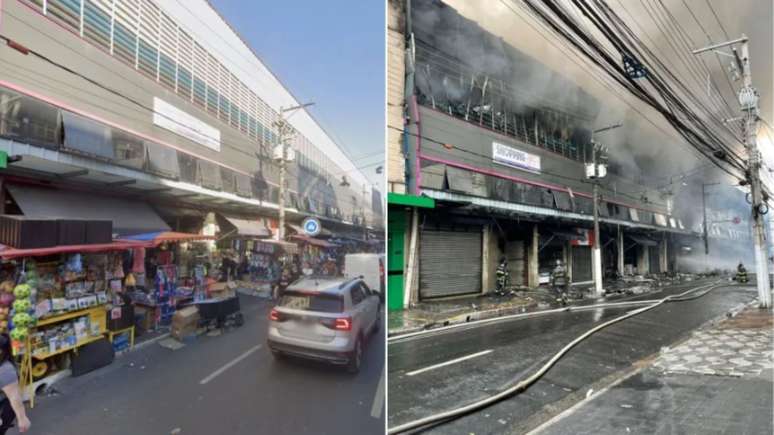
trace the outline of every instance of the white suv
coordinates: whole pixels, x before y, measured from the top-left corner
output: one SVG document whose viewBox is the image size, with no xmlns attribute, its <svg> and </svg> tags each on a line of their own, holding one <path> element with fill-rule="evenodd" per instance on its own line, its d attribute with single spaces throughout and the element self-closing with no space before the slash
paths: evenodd
<svg viewBox="0 0 774 435">
<path fill-rule="evenodd" d="M 334 364 L 347 366 L 348 371 L 355 373 L 360 370 L 364 346 L 370 334 L 378 331 L 381 325 L 380 302 L 378 295 L 369 289 L 362 279 L 323 279 L 305 278 L 290 285 L 283 293 L 277 305 L 271 310 L 268 337 L 268 345 L 274 356 L 278 358 L 287 355 L 323 361 Z"/>
</svg>

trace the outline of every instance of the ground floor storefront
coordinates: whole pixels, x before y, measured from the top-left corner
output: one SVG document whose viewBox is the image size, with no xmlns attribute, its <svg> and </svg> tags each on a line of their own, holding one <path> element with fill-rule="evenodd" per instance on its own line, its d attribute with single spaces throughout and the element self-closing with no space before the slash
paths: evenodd
<svg viewBox="0 0 774 435">
<path fill-rule="evenodd" d="M 391 206 L 389 224 L 390 282 L 390 309 L 399 310 L 420 302 L 492 293 L 497 287 L 498 268 L 507 270 L 508 289 L 530 289 L 551 288 L 556 286 L 581 287 L 594 284 L 593 247 L 594 242 L 593 221 L 590 216 L 573 213 L 544 212 L 534 207 L 521 213 L 490 206 L 480 206 L 471 201 L 426 198 L 434 200 L 433 207 L 408 206 L 399 203 Z M 630 277 L 676 273 L 679 253 L 677 238 L 680 229 L 655 225 L 645 225 L 608 218 L 600 220 L 600 253 L 603 281 L 612 281 Z M 679 234 L 684 238 L 696 238 L 690 234 Z"/>
</svg>

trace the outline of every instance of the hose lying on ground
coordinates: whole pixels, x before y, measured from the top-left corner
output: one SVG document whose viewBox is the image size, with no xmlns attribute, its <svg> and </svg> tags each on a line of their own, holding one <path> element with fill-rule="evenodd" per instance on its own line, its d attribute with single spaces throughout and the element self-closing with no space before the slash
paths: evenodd
<svg viewBox="0 0 774 435">
<path fill-rule="evenodd" d="M 591 305 L 586 305 L 570 306 L 533 312 L 521 313 L 471 321 L 449 325 L 441 327 L 402 334 L 387 338 L 388 343 L 399 342 L 412 339 L 430 334 L 435 334 L 447 331 L 453 329 L 465 329 L 488 323 L 493 323 L 524 318 L 555 314 L 566 312 L 588 311 L 603 308 L 609 308 L 622 306 L 641 305 L 646 305 L 656 303 L 660 299 L 648 299 L 646 300 L 628 300 L 616 302 L 608 302 Z"/>
<path fill-rule="evenodd" d="M 584 333 L 572 341 L 551 357 L 537 372 L 513 386 L 496 394 L 461 407 L 405 423 L 388 429 L 388 434 L 396 434 L 423 427 L 456 417 L 480 409 L 525 389 L 541 377 L 561 358 L 571 349 L 579 343 L 598 331 L 611 325 L 655 308 L 667 302 L 673 301 L 678 302 L 697 298 L 705 295 L 723 284 L 711 283 L 694 288 L 682 293 L 657 300 L 651 305 L 631 311 L 623 315 L 598 325 Z M 700 294 L 689 297 L 684 296 L 699 290 L 708 290 Z"/>
</svg>

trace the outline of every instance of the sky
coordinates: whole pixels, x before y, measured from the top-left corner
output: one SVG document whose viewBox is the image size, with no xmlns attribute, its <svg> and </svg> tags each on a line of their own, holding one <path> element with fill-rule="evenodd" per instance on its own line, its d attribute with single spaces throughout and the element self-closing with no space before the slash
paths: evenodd
<svg viewBox="0 0 774 435">
<path fill-rule="evenodd" d="M 340 0 L 336 2 L 289 0 L 272 2 L 248 0 L 210 0 L 212 5 L 231 25 L 266 65 L 300 102 L 315 102 L 308 111 L 354 161 L 355 165 L 384 193 L 384 175 L 375 173 L 376 166 L 384 166 L 385 54 L 384 2 L 377 0 Z"/>
</svg>

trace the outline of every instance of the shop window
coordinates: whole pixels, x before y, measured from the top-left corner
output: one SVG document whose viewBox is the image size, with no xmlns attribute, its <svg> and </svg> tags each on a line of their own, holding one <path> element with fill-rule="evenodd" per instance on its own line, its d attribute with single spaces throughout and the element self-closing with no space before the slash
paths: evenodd
<svg viewBox="0 0 774 435">
<path fill-rule="evenodd" d="M 91 157 L 99 157 L 111 160 L 115 158 L 114 148 L 111 136 L 111 129 L 99 123 L 72 113 L 63 111 L 64 142 L 63 147 L 68 150 L 87 155 Z"/>
<path fill-rule="evenodd" d="M 240 196 L 245 197 L 251 197 L 251 179 L 249 176 L 239 173 L 235 173 L 235 193 Z"/>
<path fill-rule="evenodd" d="M 58 147 L 61 143 L 61 126 L 59 109 L 47 104 L 8 90 L 0 88 L 0 136 L 23 142 L 50 147 Z"/>
<path fill-rule="evenodd" d="M 178 153 L 178 163 L 180 171 L 180 179 L 185 182 L 196 184 L 198 183 L 198 166 L 195 158 L 187 154 L 183 153 Z"/>
<path fill-rule="evenodd" d="M 230 193 L 236 193 L 236 184 L 235 173 L 231 170 L 227 168 L 220 167 L 220 173 L 222 181 L 222 187 L 223 191 Z"/>
<path fill-rule="evenodd" d="M 216 190 L 220 190 L 223 188 L 223 184 L 219 168 L 219 166 L 209 161 L 203 160 L 197 160 L 198 168 L 199 181 L 202 187 Z"/>
<path fill-rule="evenodd" d="M 127 133 L 118 130 L 114 130 L 112 136 L 115 153 L 115 162 L 118 164 L 138 169 L 144 169 L 146 160 L 146 154 L 145 145 L 143 140 Z"/>
<path fill-rule="evenodd" d="M 180 168 L 176 150 L 166 146 L 146 141 L 145 145 L 148 151 L 148 170 L 156 174 L 166 177 L 178 179 L 180 176 Z"/>
</svg>

